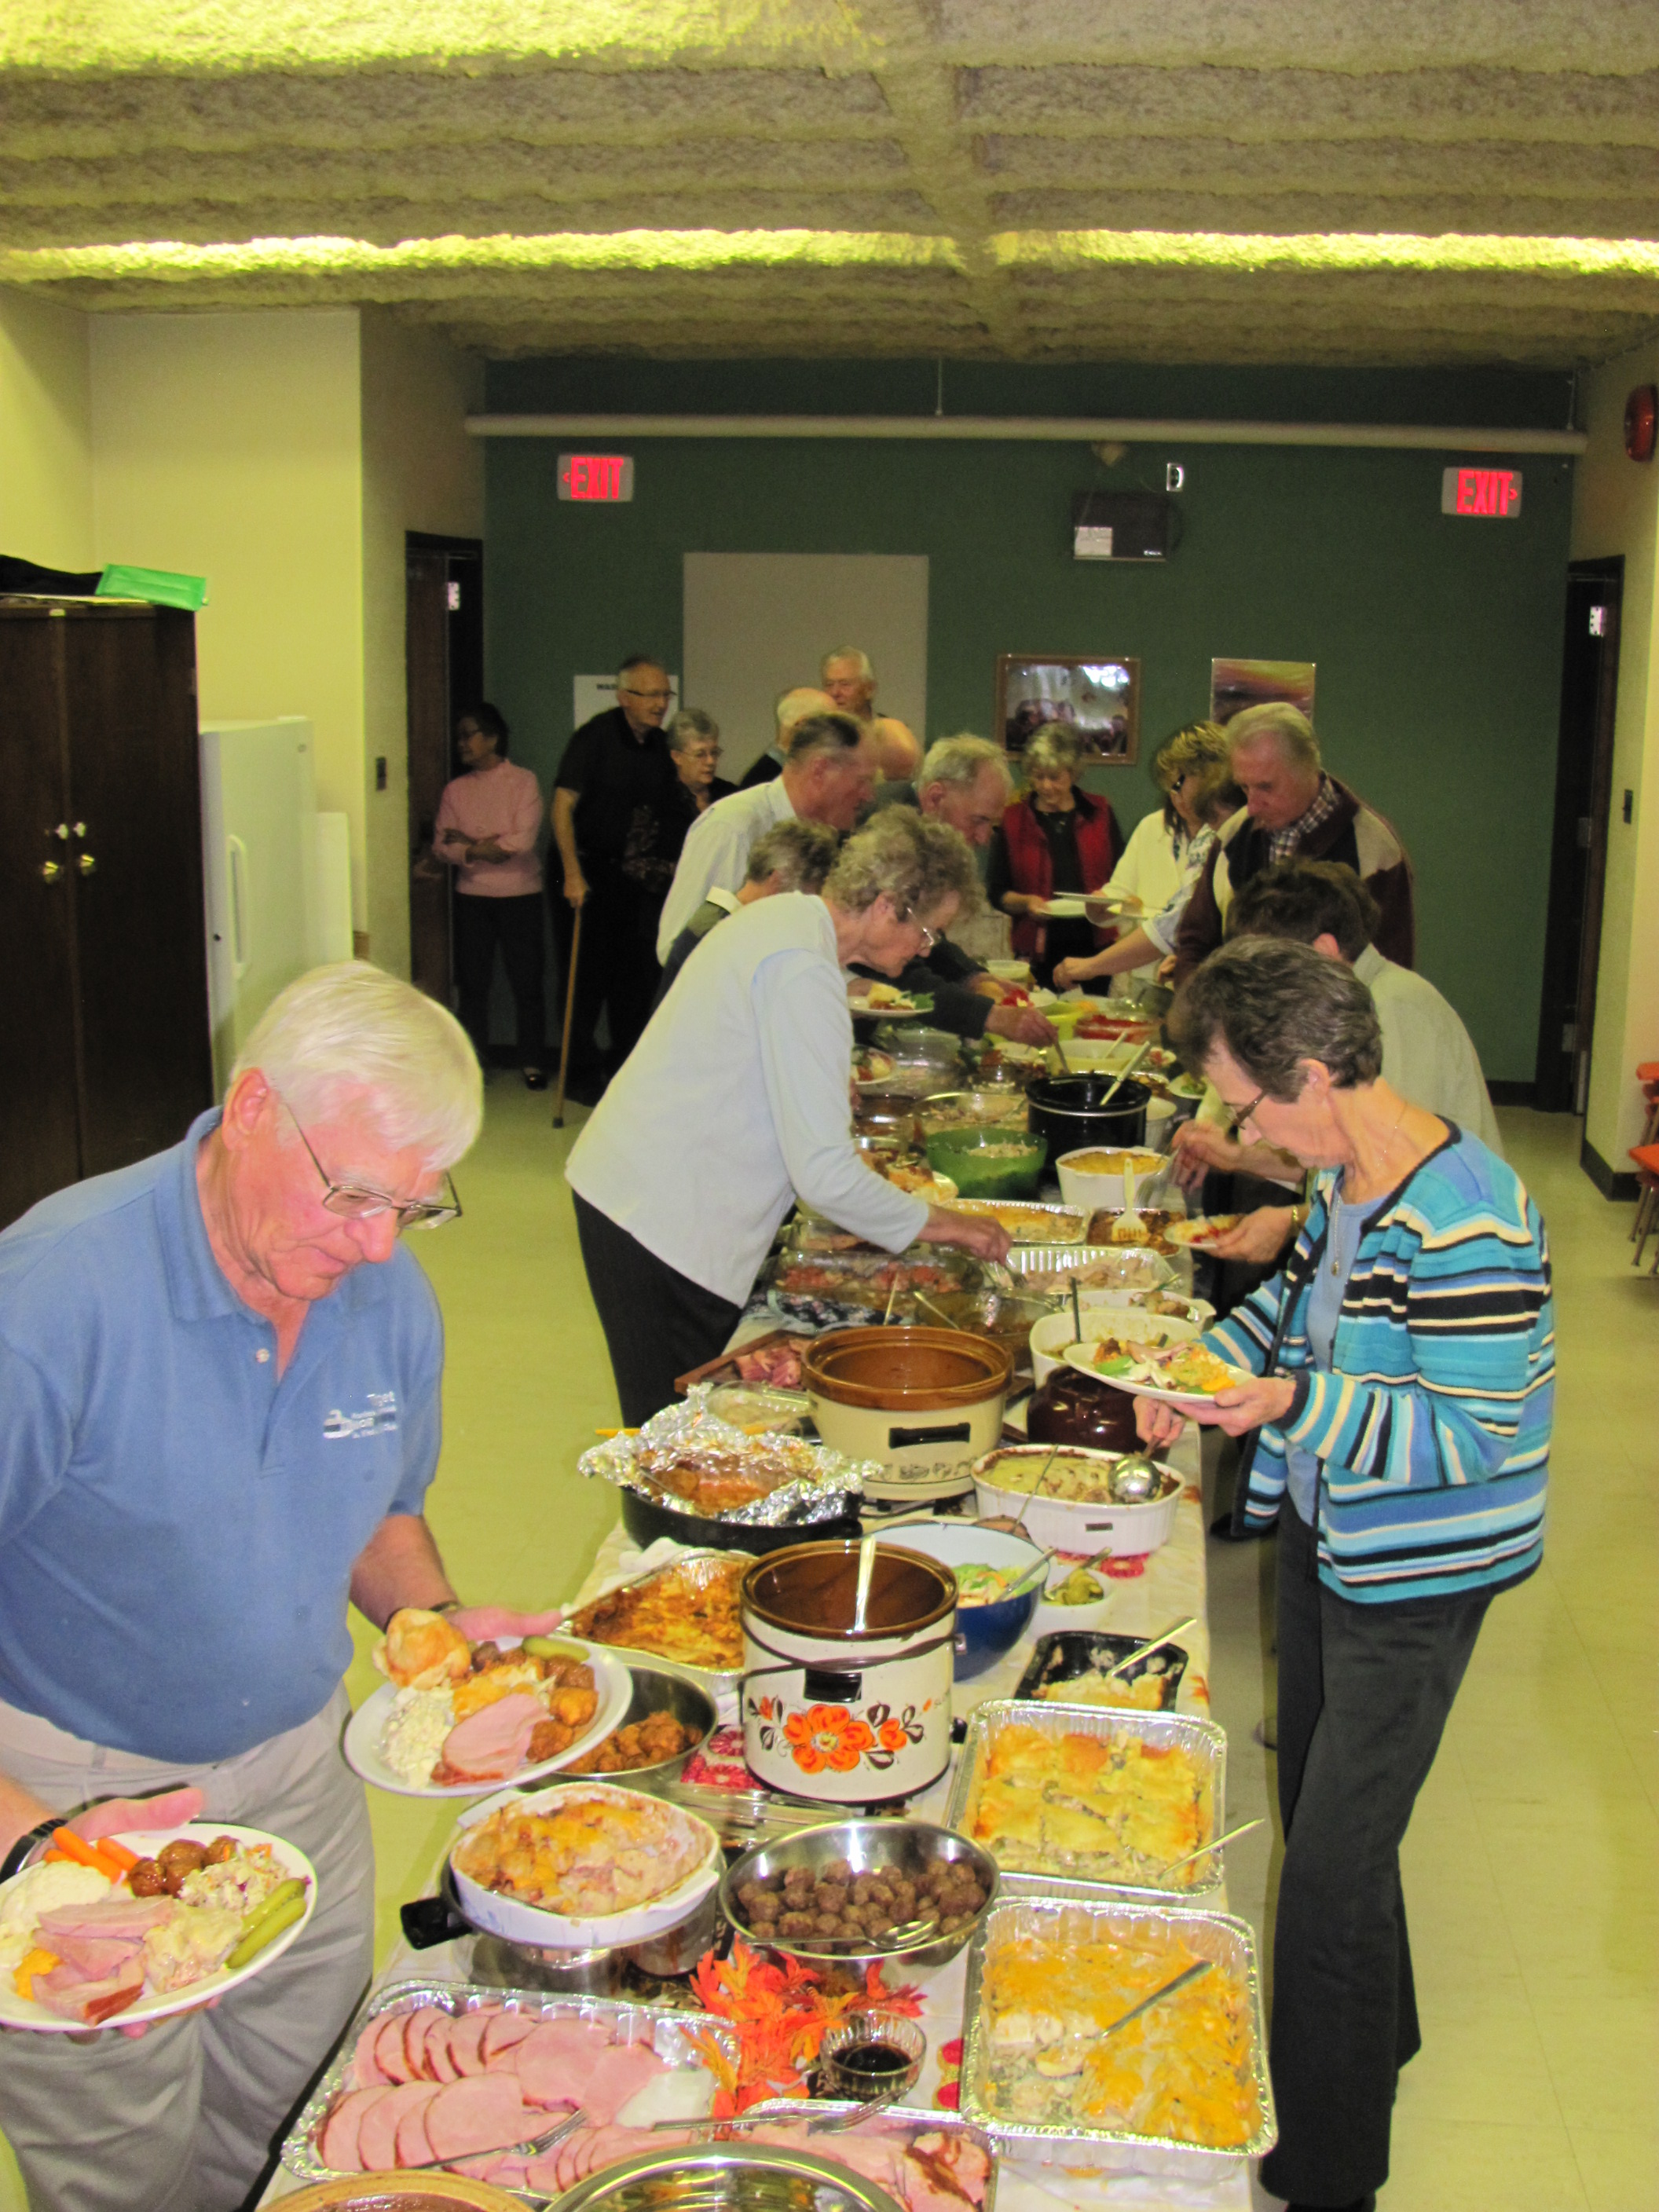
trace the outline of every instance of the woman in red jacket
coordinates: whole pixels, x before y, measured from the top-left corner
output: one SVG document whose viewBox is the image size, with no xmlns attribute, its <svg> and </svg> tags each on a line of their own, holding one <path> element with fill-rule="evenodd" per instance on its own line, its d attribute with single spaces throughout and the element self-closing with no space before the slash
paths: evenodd
<svg viewBox="0 0 1659 2212">
<path fill-rule="evenodd" d="M 987 899 L 1015 918 L 1012 942 L 1016 954 L 1030 961 L 1039 982 L 1047 987 L 1058 960 L 1090 956 L 1109 938 L 1084 920 L 1045 921 L 1033 910 L 1053 897 L 1094 891 L 1108 880 L 1123 846 L 1119 826 L 1109 803 L 1077 787 L 1076 771 L 1083 750 L 1075 734 L 1063 723 L 1049 723 L 1035 733 L 1024 753 L 1027 793 L 1007 809 L 988 854 Z"/>
</svg>

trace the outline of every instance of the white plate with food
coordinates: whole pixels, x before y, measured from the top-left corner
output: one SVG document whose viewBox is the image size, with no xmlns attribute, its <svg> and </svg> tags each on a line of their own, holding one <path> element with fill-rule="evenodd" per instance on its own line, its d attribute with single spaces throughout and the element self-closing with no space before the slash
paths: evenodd
<svg viewBox="0 0 1659 2212">
<path fill-rule="evenodd" d="M 1219 1237 L 1236 1229 L 1243 1217 L 1237 1213 L 1202 1217 L 1190 1217 L 1171 1221 L 1164 1225 L 1164 1233 L 1168 1242 L 1178 1246 L 1202 1249 Z"/>
<path fill-rule="evenodd" d="M 854 1017 L 885 1019 L 903 1018 L 933 1011 L 933 1000 L 931 994 L 919 994 L 914 997 L 898 994 L 889 996 L 878 995 L 878 987 L 866 996 L 848 996 L 848 1010 Z"/>
<path fill-rule="evenodd" d="M 696 1815 L 651 1795 L 604 1782 L 582 1780 L 546 1795 L 504 1790 L 464 1814 L 449 1860 L 461 1910 L 475 1926 L 512 1941 L 564 1949 L 642 1942 L 678 1923 L 717 1885 L 724 1863 L 716 1832 Z"/>
<path fill-rule="evenodd" d="M 0 2027 L 61 2034 L 157 2021 L 194 2008 L 247 1980 L 283 1955 L 301 1934 L 314 1910 L 317 1879 L 310 1861 L 297 1848 L 261 1829 L 198 1820 L 161 1830 L 127 1830 L 91 1849 L 101 1858 L 112 1840 L 122 1857 L 105 1869 L 55 1857 L 25 1869 L 0 1888 Z"/>
<path fill-rule="evenodd" d="M 571 1637 L 504 1638 L 472 1646 L 441 1617 L 411 1609 L 394 1616 L 392 1628 L 409 1627 L 403 1638 L 383 1639 L 374 1659 L 392 1679 L 356 1708 L 343 1734 L 346 1762 L 365 1781 L 390 1793 L 426 1798 L 469 1797 L 555 1772 L 602 1741 L 622 1723 L 632 1697 L 628 1667 L 612 1653 Z M 449 1634 L 441 1638 L 430 1626 L 434 1621 Z"/>
<path fill-rule="evenodd" d="M 1130 1395 L 1146 1397 L 1182 1407 L 1204 1406 L 1217 1395 L 1254 1379 L 1249 1371 L 1223 1361 L 1199 1340 L 1156 1346 L 1109 1339 L 1098 1344 L 1067 1346 L 1062 1355 L 1067 1365 Z"/>
<path fill-rule="evenodd" d="M 1034 902 L 1030 911 L 1043 919 L 1082 919 L 1085 917 L 1087 902 L 1082 896 L 1062 896 L 1042 901 Z"/>
</svg>

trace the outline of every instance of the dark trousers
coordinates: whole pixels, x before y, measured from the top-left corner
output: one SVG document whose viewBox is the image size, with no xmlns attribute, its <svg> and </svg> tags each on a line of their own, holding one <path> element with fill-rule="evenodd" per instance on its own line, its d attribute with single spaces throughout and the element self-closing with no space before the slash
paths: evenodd
<svg viewBox="0 0 1659 2212">
<path fill-rule="evenodd" d="M 571 1033 L 570 1068 L 579 1077 L 615 1069 L 627 1058 L 650 1018 L 660 975 L 653 947 L 663 900 L 648 896 L 620 875 L 594 868 L 590 874 L 575 973 L 575 1005 Z M 565 990 L 569 987 L 574 912 L 563 896 L 562 881 L 550 881 L 549 893 Z M 602 1054 L 595 1031 L 602 1008 L 605 1013 L 609 1047 Z"/>
<path fill-rule="evenodd" d="M 1399 1848 L 1476 1641 L 1490 1593 L 1365 1606 L 1336 1595 L 1316 1580 L 1314 1534 L 1287 1502 L 1281 1512 L 1278 1569 L 1278 1782 L 1285 1844 L 1277 1912 L 1270 2060 L 1279 2130 L 1278 2145 L 1261 2166 L 1263 2187 L 1300 2205 L 1346 2206 L 1388 2179 L 1389 2131 L 1398 2070 L 1421 2046 L 1399 1867 Z"/>
<path fill-rule="evenodd" d="M 496 947 L 501 951 L 516 1008 L 518 1054 L 521 1067 L 541 1066 L 546 1044 L 543 899 L 539 892 L 508 897 L 458 894 L 454 901 L 454 948 L 461 1019 L 482 1063 L 487 1065 L 489 1040 L 489 1005 Z"/>
<path fill-rule="evenodd" d="M 731 1337 L 743 1309 L 700 1286 L 662 1261 L 576 1193 L 574 1203 L 580 1243 L 589 1286 L 604 1330 L 624 1425 L 633 1428 L 675 1401 L 674 1378 L 716 1357 Z"/>
</svg>

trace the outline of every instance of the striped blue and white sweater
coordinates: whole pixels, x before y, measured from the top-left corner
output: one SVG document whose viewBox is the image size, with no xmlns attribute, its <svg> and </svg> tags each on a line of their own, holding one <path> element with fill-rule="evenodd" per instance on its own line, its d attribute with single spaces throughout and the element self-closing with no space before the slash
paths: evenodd
<svg viewBox="0 0 1659 2212">
<path fill-rule="evenodd" d="M 1272 1521 L 1286 1489 L 1286 1443 L 1320 1460 L 1318 1552 L 1321 1582 L 1349 1600 L 1376 1603 L 1504 1587 L 1528 1576 L 1540 1560 L 1554 1379 L 1551 1269 L 1543 1221 L 1514 1171 L 1474 1138 L 1450 1125 L 1451 1135 L 1376 1211 L 1363 1236 L 1338 1322 L 1330 1373 L 1312 1365 L 1305 1325 L 1311 1279 L 1325 1248 L 1334 1174 L 1322 1174 L 1290 1265 L 1295 1289 L 1277 1370 L 1295 1378 L 1296 1395 L 1285 1421 L 1261 1430 L 1250 1472 L 1247 1516 L 1259 1525 Z M 1205 1338 L 1219 1355 L 1261 1374 L 1267 1364 L 1285 1277 L 1278 1274 Z"/>
</svg>

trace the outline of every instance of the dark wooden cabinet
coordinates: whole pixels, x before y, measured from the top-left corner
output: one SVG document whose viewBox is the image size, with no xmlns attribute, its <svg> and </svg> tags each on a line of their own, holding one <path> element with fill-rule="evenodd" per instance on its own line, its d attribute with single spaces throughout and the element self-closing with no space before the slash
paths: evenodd
<svg viewBox="0 0 1659 2212">
<path fill-rule="evenodd" d="M 128 1164 L 175 1141 L 213 1097 L 205 954 L 193 618 L 183 613 L 114 602 L 0 599 L 0 934 L 9 954 L 0 971 L 0 1226 L 63 1184 Z"/>
</svg>

